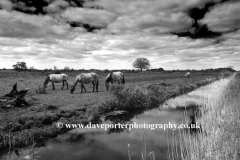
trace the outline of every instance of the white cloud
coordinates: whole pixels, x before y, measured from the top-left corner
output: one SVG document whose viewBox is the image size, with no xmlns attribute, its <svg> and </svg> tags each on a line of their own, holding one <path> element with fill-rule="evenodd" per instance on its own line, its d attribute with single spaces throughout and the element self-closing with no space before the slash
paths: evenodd
<svg viewBox="0 0 240 160">
<path fill-rule="evenodd" d="M 240 28 L 240 2 L 235 2 L 233 3 L 225 3 L 217 5 L 208 13 L 207 13 L 202 21 L 202 22 L 207 24 L 211 30 L 215 31 L 226 32 L 224 31 L 229 31 Z"/>
<path fill-rule="evenodd" d="M 8 12 L 4 10 L 0 10 L 0 20 L 1 18 L 0 27 L 0 36 L 7 37 L 28 38 L 37 38 L 50 37 L 52 36 L 58 38 L 68 38 L 70 37 L 69 32 L 70 28 L 69 26 L 65 24 L 61 24 L 51 17 L 46 15 L 29 15 L 22 13 L 14 11 L 10 12 Z"/>
<path fill-rule="evenodd" d="M 69 3 L 63 0 L 56 0 L 50 4 L 46 7 L 46 10 L 49 12 L 58 12 L 62 10 L 64 8 L 68 7 L 69 5 Z"/>
<path fill-rule="evenodd" d="M 148 14 L 150 13 L 142 14 L 126 15 L 120 16 L 111 24 L 108 27 L 109 30 L 115 33 L 124 32 L 139 32 L 156 33 L 160 34 L 163 33 L 177 31 L 190 27 L 192 22 L 191 19 L 184 14 L 182 13 L 158 12 L 160 13 L 154 14 Z"/>
<path fill-rule="evenodd" d="M 8 0 L 1 0 L 0 3 L 0 8 L 5 9 L 3 10 L 11 11 L 13 6 L 13 4 Z"/>
</svg>

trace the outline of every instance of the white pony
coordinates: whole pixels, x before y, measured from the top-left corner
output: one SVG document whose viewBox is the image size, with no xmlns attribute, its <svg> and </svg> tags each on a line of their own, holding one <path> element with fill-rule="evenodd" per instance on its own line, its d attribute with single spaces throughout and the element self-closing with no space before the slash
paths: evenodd
<svg viewBox="0 0 240 160">
<path fill-rule="evenodd" d="M 61 73 L 59 74 L 51 74 L 47 76 L 43 84 L 44 88 L 47 88 L 47 84 L 50 82 L 52 82 L 52 87 L 54 91 L 55 89 L 54 83 L 61 83 L 62 81 L 62 85 L 63 83 L 62 90 L 64 87 L 66 82 L 67 88 L 68 90 L 68 82 L 67 84 L 68 76 L 65 74 Z"/>
<path fill-rule="evenodd" d="M 147 71 L 147 69 L 142 69 L 142 73 L 146 73 Z"/>
<path fill-rule="evenodd" d="M 109 87 L 109 86 L 110 81 L 113 85 L 113 81 L 118 81 L 118 84 L 125 84 L 125 81 L 123 73 L 119 71 L 115 72 L 110 72 L 107 76 L 105 82 L 106 88 L 108 91 Z"/>
<path fill-rule="evenodd" d="M 86 90 L 83 84 L 87 84 L 92 83 L 93 85 L 93 89 L 92 91 L 93 93 L 96 86 L 96 90 L 98 93 L 98 76 L 97 74 L 92 72 L 93 73 L 82 73 L 76 76 L 75 80 L 73 82 L 73 86 L 71 86 L 71 90 L 70 93 L 72 94 L 75 90 L 75 88 L 78 82 L 81 83 L 81 93 L 83 92 L 83 88 L 84 89 L 86 93 Z"/>
<path fill-rule="evenodd" d="M 190 78 L 190 72 L 187 72 L 185 75 L 185 77 Z"/>
</svg>

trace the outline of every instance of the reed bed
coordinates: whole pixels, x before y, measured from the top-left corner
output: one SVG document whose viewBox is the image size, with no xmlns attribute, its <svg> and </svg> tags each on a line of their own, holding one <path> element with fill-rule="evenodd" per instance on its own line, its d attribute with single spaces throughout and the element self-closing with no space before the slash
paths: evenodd
<svg viewBox="0 0 240 160">
<path fill-rule="evenodd" d="M 143 136 L 142 144 L 141 159 L 143 160 L 147 160 L 148 158 L 147 157 L 151 158 L 149 159 L 152 160 L 156 160 L 155 153 L 154 151 L 149 152 L 148 156 L 147 153 L 146 149 L 147 150 L 146 144 L 146 140 L 144 134 Z M 128 159 L 131 160 L 130 143 L 129 145 L 128 143 Z"/>
<path fill-rule="evenodd" d="M 178 133 L 173 133 L 169 134 L 169 146 L 168 159 L 173 160 L 179 160 L 177 159 L 186 160 L 236 160 L 240 158 L 239 152 L 240 148 L 238 144 L 239 144 L 240 140 L 239 133 L 240 135 L 240 110 L 238 102 L 240 97 L 240 75 L 234 75 L 227 79 L 223 79 L 217 82 L 213 85 L 208 86 L 205 92 L 210 94 L 202 99 L 204 105 L 200 109 L 203 116 L 196 121 L 201 123 L 203 129 L 203 133 L 191 134 L 185 130 L 178 130 Z M 185 115 L 184 120 L 188 117 Z"/>
</svg>

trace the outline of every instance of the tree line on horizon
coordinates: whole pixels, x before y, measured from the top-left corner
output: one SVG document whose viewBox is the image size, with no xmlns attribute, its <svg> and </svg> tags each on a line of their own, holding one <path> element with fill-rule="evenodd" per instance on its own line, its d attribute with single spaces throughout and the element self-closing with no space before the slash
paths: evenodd
<svg viewBox="0 0 240 160">
<path fill-rule="evenodd" d="M 102 70 L 100 69 L 69 69 L 71 68 L 67 66 L 62 69 L 58 69 L 55 65 L 53 68 L 54 69 L 37 69 L 32 66 L 28 68 L 26 62 L 18 62 L 12 66 L 13 68 L 13 70 L 20 71 L 40 71 L 42 72 L 53 71 L 57 73 L 60 73 L 61 71 L 68 72 L 78 71 L 85 72 L 90 72 L 88 71 L 95 72 L 99 72 L 108 73 L 111 71 L 119 71 L 127 73 L 136 73 L 143 72 L 143 70 L 147 70 L 149 72 L 175 72 L 194 71 L 204 71 L 208 72 L 217 71 L 221 72 L 222 71 L 231 71 L 231 72 L 235 71 L 233 67 L 233 66 L 224 67 L 220 68 L 200 69 L 202 70 L 190 69 L 181 69 L 165 70 L 162 68 L 150 68 L 151 65 L 150 64 L 149 60 L 146 58 L 138 58 L 133 62 L 132 66 L 136 69 L 115 69 L 111 70 L 107 69 Z M 5 68 L 2 69 L 5 70 Z"/>
</svg>

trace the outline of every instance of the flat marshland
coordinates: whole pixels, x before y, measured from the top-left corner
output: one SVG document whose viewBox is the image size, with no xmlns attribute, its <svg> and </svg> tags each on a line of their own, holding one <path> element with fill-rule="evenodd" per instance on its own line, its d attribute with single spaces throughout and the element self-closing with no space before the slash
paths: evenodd
<svg viewBox="0 0 240 160">
<path fill-rule="evenodd" d="M 123 110 L 131 112 L 139 111 L 156 107 L 161 103 L 168 99 L 191 91 L 199 87 L 210 83 L 218 79 L 219 72 L 192 72 L 190 78 L 184 78 L 184 72 L 165 72 L 143 73 L 124 73 L 126 82 L 124 86 L 119 87 L 115 84 L 109 91 L 106 91 L 105 84 L 105 79 L 108 73 L 97 73 L 99 76 L 99 92 L 92 93 L 92 84 L 85 85 L 87 93 L 80 93 L 80 85 L 78 85 L 74 93 L 70 95 L 70 88 L 77 74 L 81 74 L 78 72 L 65 72 L 69 77 L 68 79 L 69 87 L 67 91 L 66 87 L 61 91 L 62 84 L 55 84 L 56 91 L 55 89 L 53 92 L 51 84 L 49 84 L 45 94 L 39 94 L 38 90 L 40 85 L 42 85 L 48 73 L 36 72 L 19 72 L 4 70 L 0 71 L 0 90 L 1 96 L 10 92 L 14 83 L 18 82 L 18 90 L 29 88 L 31 88 L 26 96 L 26 100 L 30 106 L 12 107 L 8 108 L 0 106 L 0 149 L 9 148 L 9 143 L 13 147 L 31 143 L 33 135 L 36 140 L 40 139 L 44 139 L 55 136 L 68 130 L 66 128 L 58 129 L 55 124 L 59 121 L 66 123 L 81 123 L 86 124 L 91 121 L 93 123 L 100 120 L 101 115 L 118 110 Z"/>
<path fill-rule="evenodd" d="M 197 160 L 201 159 L 206 160 L 238 160 L 240 157 L 240 122 L 240 110 L 239 106 L 240 90 L 240 74 L 237 74 L 228 79 L 223 79 L 218 82 L 214 85 L 208 87 L 206 91 L 213 93 L 211 97 L 207 97 L 202 100 L 204 105 L 200 108 L 202 115 L 198 120 L 201 124 L 203 129 L 203 132 L 196 135 L 192 135 L 182 131 L 180 131 L 180 138 L 178 139 L 175 137 L 170 135 L 170 145 L 169 156 L 171 160 L 179 159 L 178 157 L 183 160 Z M 176 147 L 178 143 L 181 147 Z"/>
</svg>

